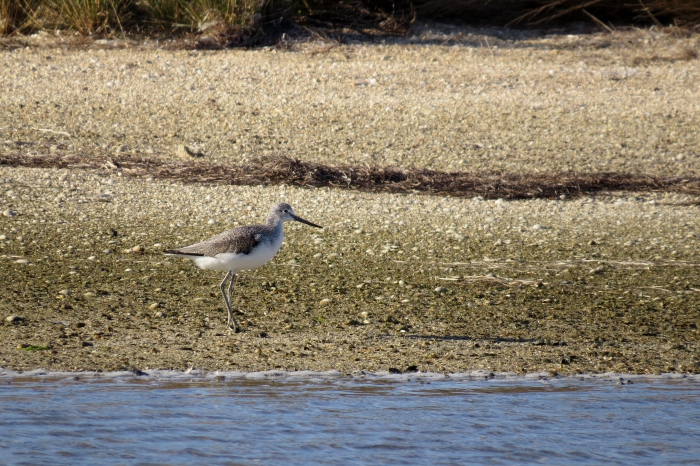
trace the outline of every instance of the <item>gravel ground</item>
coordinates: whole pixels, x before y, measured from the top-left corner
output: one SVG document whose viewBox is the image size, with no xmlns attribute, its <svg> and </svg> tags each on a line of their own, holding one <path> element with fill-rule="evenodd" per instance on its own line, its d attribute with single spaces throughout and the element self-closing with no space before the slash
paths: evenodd
<svg viewBox="0 0 700 466">
<path fill-rule="evenodd" d="M 615 194 L 572 200 L 503 201 L 276 187 L 213 186 L 128 178 L 106 164 L 102 171 L 0 168 L 0 366 L 10 369 L 105 370 L 138 368 L 228 370 L 297 369 L 355 371 L 409 370 L 577 373 L 613 371 L 634 373 L 699 372 L 700 268 L 698 198 L 660 193 Z M 106 41 L 86 47 L 45 38 L 27 39 L 28 49 L 5 41 L 0 64 L 0 154 L 74 154 L 92 156 L 131 153 L 159 158 L 192 157 L 177 150 L 182 144 L 205 154 L 200 163 L 234 161 L 277 152 L 309 160 L 511 172 L 614 171 L 693 176 L 699 172 L 697 36 L 680 37 L 641 31 L 602 35 L 538 37 L 493 31 L 423 29 L 414 37 L 387 44 L 305 44 L 290 50 L 183 51 Z M 162 250 L 189 244 L 237 225 L 262 221 L 271 203 L 289 201 L 300 215 L 327 228 L 321 231 L 298 225 L 288 227 L 286 244 L 272 263 L 242 276 L 234 300 L 244 332 L 235 335 L 225 331 L 226 315 L 218 288 L 221 273 L 199 271 L 189 262 L 164 256 Z"/>
<path fill-rule="evenodd" d="M 165 158 L 182 156 L 182 144 L 216 162 L 235 161 L 273 152 L 316 161 L 516 172 L 611 171 L 688 176 L 700 174 L 700 72 L 699 67 L 700 35 L 670 34 L 637 30 L 613 34 L 539 35 L 530 32 L 422 27 L 411 37 L 378 44 L 354 43 L 339 46 L 317 43 L 299 45 L 288 51 L 275 49 L 210 51 L 162 50 L 154 43 L 139 45 L 116 41 L 99 41 L 91 46 L 70 45 L 70 39 L 26 38 L 29 47 L 12 48 L 10 41 L 0 55 L 0 139 L 17 143 L 0 145 L 1 151 L 76 153 L 93 155 L 132 152 Z"/>
<path fill-rule="evenodd" d="M 698 325 L 700 318 L 699 242 L 700 224 L 695 199 L 669 195 L 611 196 L 573 200 L 491 201 L 412 195 L 356 194 L 330 189 L 182 185 L 120 177 L 119 173 L 2 168 L 0 242 L 0 313 L 4 318 L 0 327 L 0 366 L 11 369 L 108 370 L 128 368 L 261 370 L 277 368 L 343 371 L 407 369 L 453 372 L 481 369 L 510 372 L 580 373 L 613 371 L 635 373 L 700 372 Z M 199 271 L 189 261 L 163 256 L 163 249 L 189 244 L 234 226 L 262 221 L 270 205 L 281 200 L 291 203 L 299 215 L 326 227 L 321 231 L 297 224 L 287 228 L 285 245 L 270 265 L 242 275 L 233 300 L 244 332 L 235 335 L 226 331 L 226 313 L 217 287 L 223 274 Z"/>
</svg>

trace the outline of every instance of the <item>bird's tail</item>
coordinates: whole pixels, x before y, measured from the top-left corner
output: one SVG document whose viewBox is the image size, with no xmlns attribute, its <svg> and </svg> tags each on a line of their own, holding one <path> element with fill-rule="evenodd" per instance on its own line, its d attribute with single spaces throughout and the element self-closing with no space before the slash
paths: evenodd
<svg viewBox="0 0 700 466">
<path fill-rule="evenodd" d="M 177 250 L 166 250 L 165 249 L 164 254 L 169 255 L 188 258 L 199 257 L 203 257 L 204 255 L 205 254 L 197 253 L 189 253 Z"/>
</svg>

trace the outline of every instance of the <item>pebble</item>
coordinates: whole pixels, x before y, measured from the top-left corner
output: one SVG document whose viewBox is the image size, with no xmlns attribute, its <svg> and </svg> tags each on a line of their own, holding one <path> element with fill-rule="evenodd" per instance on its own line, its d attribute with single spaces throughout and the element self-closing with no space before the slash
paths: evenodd
<svg viewBox="0 0 700 466">
<path fill-rule="evenodd" d="M 201 152 L 195 151 L 189 147 L 184 145 L 178 145 L 176 152 L 176 155 L 181 158 L 186 159 L 203 157 L 205 155 Z"/>
<path fill-rule="evenodd" d="M 92 261 L 93 261 L 97 259 L 97 257 L 95 256 L 90 256 L 86 259 Z"/>
<path fill-rule="evenodd" d="M 327 298 L 324 298 L 318 303 L 323 306 L 331 304 L 332 300 Z"/>
<path fill-rule="evenodd" d="M 9 209 L 7 209 L 2 212 L 2 214 L 3 216 L 8 217 L 15 217 L 17 214 L 18 213 L 14 211 Z"/>
<path fill-rule="evenodd" d="M 210 225 L 216 224 L 217 222 L 217 221 L 213 219 L 209 219 L 207 223 Z"/>
<path fill-rule="evenodd" d="M 323 254 L 321 253 L 317 253 L 312 256 L 317 259 L 324 257 L 323 256 Z"/>
<path fill-rule="evenodd" d="M 17 349 L 22 349 L 30 347 L 31 345 L 24 343 L 17 345 Z"/>
<path fill-rule="evenodd" d="M 138 245 L 131 248 L 132 253 L 133 252 L 143 252 L 144 250 L 144 248 L 142 246 Z"/>
<path fill-rule="evenodd" d="M 544 230 L 547 228 L 539 224 L 536 224 L 532 226 L 533 231 L 534 230 Z"/>
<path fill-rule="evenodd" d="M 82 295 L 86 298 L 92 298 L 96 296 L 96 294 L 92 292 L 87 292 Z"/>
<path fill-rule="evenodd" d="M 1 235 L 0 236 L 0 241 L 4 241 L 8 239 L 7 235 L 3 234 Z"/>
<path fill-rule="evenodd" d="M 65 289 L 58 291 L 58 294 L 66 296 L 70 295 L 72 293 L 69 290 Z"/>
<path fill-rule="evenodd" d="M 443 293 L 447 291 L 447 288 L 440 286 L 439 286 L 435 288 L 434 291 L 439 293 Z"/>
<path fill-rule="evenodd" d="M 25 259 L 19 259 L 15 261 L 15 263 L 22 264 L 28 264 L 29 262 L 29 260 Z"/>
<path fill-rule="evenodd" d="M 150 310 L 154 310 L 160 307 L 159 303 L 154 303 L 150 305 L 149 305 L 148 309 Z"/>
<path fill-rule="evenodd" d="M 6 323 L 7 322 L 12 323 L 16 323 L 20 322 L 25 319 L 24 318 L 16 315 L 11 315 L 5 318 Z"/>
</svg>

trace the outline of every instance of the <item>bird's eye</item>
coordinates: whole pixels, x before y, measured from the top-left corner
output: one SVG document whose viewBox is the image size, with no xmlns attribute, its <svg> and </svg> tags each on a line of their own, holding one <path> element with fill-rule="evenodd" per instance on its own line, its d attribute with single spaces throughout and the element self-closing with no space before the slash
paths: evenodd
<svg viewBox="0 0 700 466">
<path fill-rule="evenodd" d="M 282 211 L 285 213 L 288 213 L 288 210 L 286 209 Z"/>
</svg>

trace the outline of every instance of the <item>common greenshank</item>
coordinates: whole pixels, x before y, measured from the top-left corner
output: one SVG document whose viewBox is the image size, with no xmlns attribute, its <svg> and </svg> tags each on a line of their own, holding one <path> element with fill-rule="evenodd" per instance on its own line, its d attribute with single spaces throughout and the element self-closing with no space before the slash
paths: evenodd
<svg viewBox="0 0 700 466">
<path fill-rule="evenodd" d="M 206 270 L 221 270 L 226 272 L 220 287 L 228 312 L 228 329 L 238 333 L 240 328 L 233 314 L 231 300 L 232 289 L 238 272 L 257 268 L 267 263 L 274 257 L 281 247 L 284 235 L 283 224 L 288 221 L 295 221 L 319 228 L 324 228 L 295 215 L 292 207 L 285 203 L 279 203 L 270 208 L 266 225 L 258 225 L 242 226 L 222 233 L 204 241 L 188 246 L 176 249 L 166 250 L 164 254 L 190 259 L 200 268 Z M 230 278 L 227 294 L 226 292 L 226 281 Z"/>
</svg>

